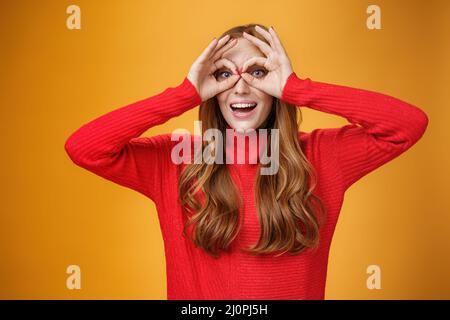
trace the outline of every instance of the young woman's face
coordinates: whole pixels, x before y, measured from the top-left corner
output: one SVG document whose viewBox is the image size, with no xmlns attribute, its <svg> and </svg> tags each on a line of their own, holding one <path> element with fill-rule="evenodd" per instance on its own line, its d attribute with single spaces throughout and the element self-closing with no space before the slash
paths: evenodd
<svg viewBox="0 0 450 320">
<path fill-rule="evenodd" d="M 263 127 L 270 112 L 273 100 L 272 96 L 251 86 L 241 77 L 233 87 L 216 95 L 220 108 L 222 114 L 230 127 L 237 130 L 257 129 Z M 238 38 L 238 43 L 232 48 L 226 51 L 222 56 L 235 64 L 238 70 L 242 70 L 244 63 L 251 58 L 256 57 L 265 57 L 263 53 L 253 44 L 248 40 L 244 38 Z M 252 65 L 247 68 L 246 72 L 252 76 L 257 78 L 261 78 L 265 76 L 267 72 L 262 66 Z M 216 77 L 218 81 L 222 81 L 226 78 L 232 76 L 232 71 L 227 68 L 223 68 L 218 70 Z M 238 103 L 257 104 L 254 108 L 244 104 L 233 106 Z"/>
</svg>

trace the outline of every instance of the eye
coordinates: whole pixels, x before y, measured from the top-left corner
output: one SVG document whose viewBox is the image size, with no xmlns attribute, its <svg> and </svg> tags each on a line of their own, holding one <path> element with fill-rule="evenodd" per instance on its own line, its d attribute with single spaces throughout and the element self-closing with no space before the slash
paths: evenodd
<svg viewBox="0 0 450 320">
<path fill-rule="evenodd" d="M 231 72 L 224 70 L 220 70 L 222 71 L 217 71 L 215 76 L 217 80 L 219 80 L 230 77 L 232 74 Z"/>
<path fill-rule="evenodd" d="M 256 69 L 251 72 L 251 73 L 254 77 L 259 78 L 265 76 L 267 72 L 264 68 L 258 68 L 260 69 Z"/>
<path fill-rule="evenodd" d="M 228 74 L 230 77 L 232 73 L 228 71 L 223 71 L 218 74 L 225 77 L 229 77 L 224 75 L 224 74 Z"/>
</svg>

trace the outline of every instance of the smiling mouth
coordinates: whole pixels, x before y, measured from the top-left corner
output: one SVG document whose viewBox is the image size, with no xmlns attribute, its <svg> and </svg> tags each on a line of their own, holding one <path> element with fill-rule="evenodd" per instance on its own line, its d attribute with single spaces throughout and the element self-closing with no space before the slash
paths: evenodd
<svg viewBox="0 0 450 320">
<path fill-rule="evenodd" d="M 233 113 L 241 114 L 245 114 L 249 113 L 254 110 L 257 106 L 257 103 L 252 103 L 254 104 L 230 104 L 230 107 Z"/>
</svg>

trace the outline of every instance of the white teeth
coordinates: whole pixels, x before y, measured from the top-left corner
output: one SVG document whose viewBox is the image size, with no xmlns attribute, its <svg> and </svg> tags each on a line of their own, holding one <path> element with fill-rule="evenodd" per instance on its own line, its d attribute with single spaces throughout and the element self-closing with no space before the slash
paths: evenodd
<svg viewBox="0 0 450 320">
<path fill-rule="evenodd" d="M 231 107 L 236 108 L 247 108 L 256 106 L 256 104 L 248 104 L 244 103 L 244 104 L 239 103 L 237 104 L 231 104 Z"/>
</svg>

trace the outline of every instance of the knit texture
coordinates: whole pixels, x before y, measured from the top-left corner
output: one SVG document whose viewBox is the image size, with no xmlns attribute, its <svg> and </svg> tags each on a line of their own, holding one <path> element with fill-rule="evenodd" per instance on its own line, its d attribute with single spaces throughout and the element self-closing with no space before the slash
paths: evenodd
<svg viewBox="0 0 450 320">
<path fill-rule="evenodd" d="M 162 134 L 150 137 L 139 137 L 149 128 L 163 123 L 201 104 L 201 98 L 192 83 L 186 78 L 177 87 L 170 87 L 158 94 L 109 112 L 85 124 L 70 135 L 65 144 L 65 150 L 75 164 L 117 184 L 138 191 L 155 202 L 164 243 L 167 277 L 167 299 L 324 299 L 329 249 L 346 190 L 359 179 L 406 151 L 420 139 L 428 124 L 427 115 L 417 107 L 390 96 L 366 90 L 313 81 L 309 78 L 301 79 L 293 72 L 286 81 L 281 99 L 296 106 L 302 106 L 344 117 L 351 123 L 338 128 L 321 128 L 308 132 L 299 131 L 298 136 L 303 152 L 316 170 L 318 179 L 315 194 L 321 198 L 327 209 L 326 222 L 320 232 L 320 247 L 315 250 L 307 250 L 297 255 L 284 254 L 280 256 L 253 256 L 238 250 L 257 242 L 260 228 L 254 198 L 254 187 L 258 166 L 254 164 L 227 164 L 244 202 L 239 212 L 243 222 L 240 231 L 229 252 L 222 252 L 220 258 L 216 260 L 181 235 L 186 219 L 178 199 L 178 180 L 182 166 L 171 161 L 171 149 L 179 141 L 171 141 L 171 134 Z"/>
</svg>

